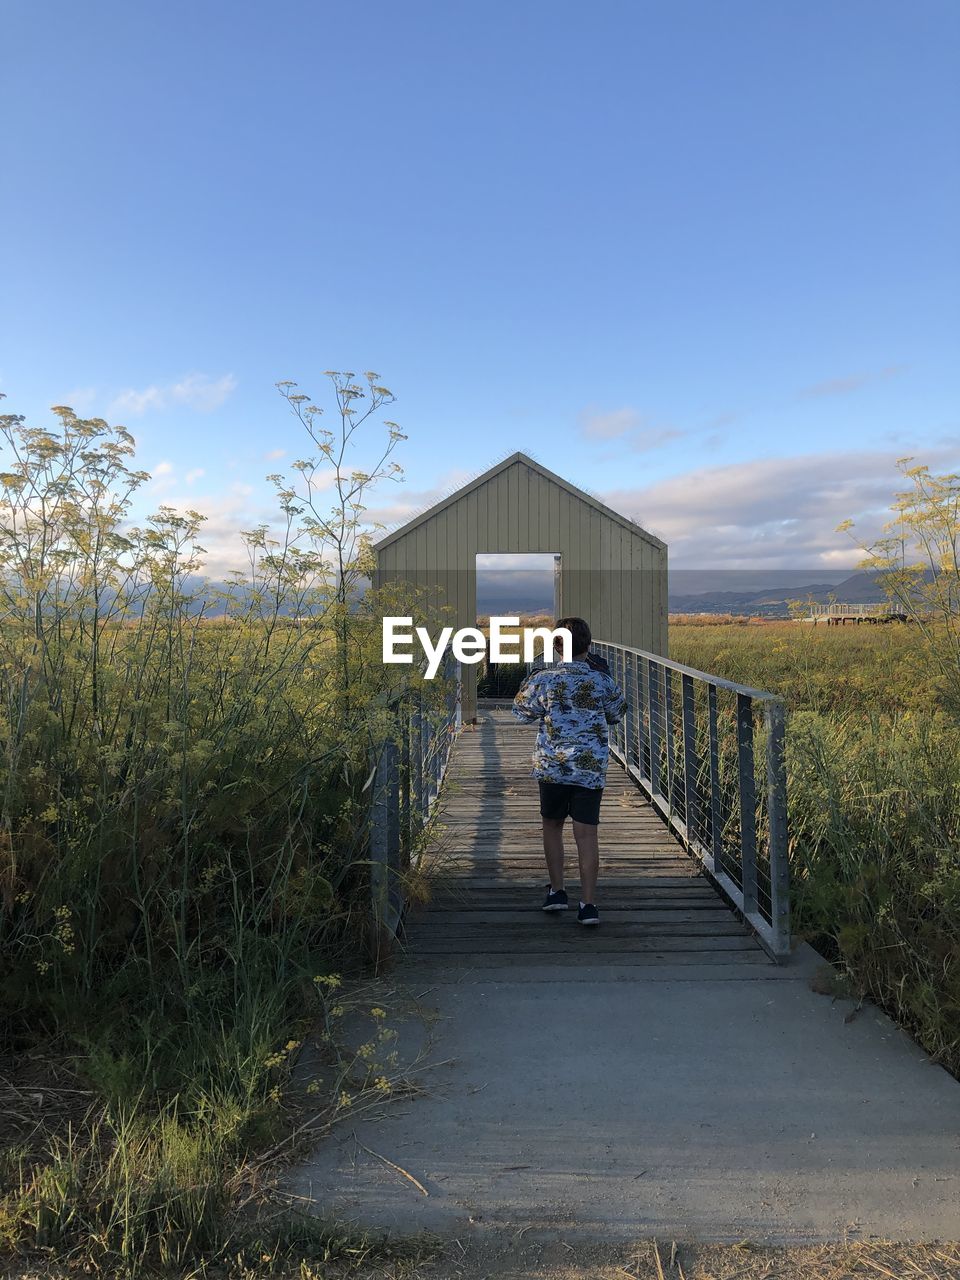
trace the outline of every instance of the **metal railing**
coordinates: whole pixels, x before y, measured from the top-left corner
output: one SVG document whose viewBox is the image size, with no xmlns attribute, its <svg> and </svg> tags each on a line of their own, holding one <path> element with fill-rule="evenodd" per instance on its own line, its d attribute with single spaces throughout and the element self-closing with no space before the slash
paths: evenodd
<svg viewBox="0 0 960 1280">
<path fill-rule="evenodd" d="M 905 605 L 899 602 L 889 601 L 869 603 L 861 602 L 848 603 L 840 602 L 832 602 L 828 604 L 811 604 L 809 613 L 801 620 L 815 622 L 824 621 L 841 623 L 849 619 L 855 621 L 907 621 L 909 616 Z"/>
<path fill-rule="evenodd" d="M 901 605 L 888 601 L 882 602 L 834 602 L 823 604 L 814 604 L 811 608 L 811 613 L 820 616 L 850 616 L 854 617 L 895 613 L 901 611 Z"/>
<path fill-rule="evenodd" d="M 638 649 L 611 643 L 595 643 L 593 649 L 605 658 L 629 705 L 624 719 L 610 730 L 610 749 L 691 853 L 742 914 L 773 958 L 782 959 L 790 952 L 790 924 L 783 702 L 779 697 L 710 675 Z"/>
<path fill-rule="evenodd" d="M 461 725 L 462 681 L 461 667 L 449 655 L 429 692 L 422 682 L 397 698 L 391 707 L 392 729 L 381 744 L 372 767 L 372 788 L 369 848 L 374 932 L 377 957 L 385 953 L 400 930 L 406 905 L 403 893 L 403 880 L 411 865 L 411 854 L 417 848 L 434 807 L 447 767 L 454 737 Z"/>
</svg>

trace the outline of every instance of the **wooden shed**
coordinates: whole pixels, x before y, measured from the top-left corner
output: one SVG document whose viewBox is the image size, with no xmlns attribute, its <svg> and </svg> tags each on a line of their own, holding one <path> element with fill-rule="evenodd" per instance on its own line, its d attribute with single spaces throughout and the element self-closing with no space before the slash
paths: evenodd
<svg viewBox="0 0 960 1280">
<path fill-rule="evenodd" d="M 377 566 L 374 586 L 400 579 L 432 590 L 456 612 L 449 622 L 458 628 L 477 624 L 476 556 L 487 553 L 550 553 L 559 558 L 557 616 L 581 616 L 587 620 L 596 639 L 633 646 L 659 655 L 667 653 L 667 548 L 663 541 L 518 451 L 376 543 Z M 468 720 L 476 716 L 476 667 L 464 668 L 463 715 Z"/>
</svg>

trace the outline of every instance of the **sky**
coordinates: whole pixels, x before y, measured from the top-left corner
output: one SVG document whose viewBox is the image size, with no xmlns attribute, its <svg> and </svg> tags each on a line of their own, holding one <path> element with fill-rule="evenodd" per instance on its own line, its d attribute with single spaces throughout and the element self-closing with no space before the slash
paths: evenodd
<svg viewBox="0 0 960 1280">
<path fill-rule="evenodd" d="M 325 370 L 377 371 L 396 397 L 388 414 L 409 435 L 395 454 L 406 475 L 372 495 L 369 514 L 391 528 L 518 448 L 665 539 L 674 568 L 852 570 L 862 553 L 835 525 L 849 516 L 864 539 L 876 532 L 901 482 L 895 461 L 908 455 L 942 473 L 960 465 L 960 76 L 960 5 L 950 0 L 664 0 L 488 0 L 483 4 L 214 0 L 130 4 L 129 0 L 6 0 L 0 12 L 0 69 L 5 87 L 0 149 L 0 387 L 3 410 L 50 427 L 55 403 L 125 426 L 137 441 L 136 466 L 151 473 L 131 513 L 140 520 L 163 504 L 204 513 L 205 570 L 215 577 L 248 562 L 238 531 L 281 520 L 270 473 L 285 473 L 312 445 L 274 385 L 291 378 L 320 405 L 332 406 Z M 361 466 L 381 436 L 371 422 L 356 456 Z"/>
</svg>

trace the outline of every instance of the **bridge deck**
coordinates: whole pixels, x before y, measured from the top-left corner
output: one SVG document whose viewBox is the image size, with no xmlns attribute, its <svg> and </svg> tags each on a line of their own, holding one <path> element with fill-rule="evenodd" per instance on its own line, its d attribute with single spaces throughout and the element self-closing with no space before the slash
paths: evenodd
<svg viewBox="0 0 960 1280">
<path fill-rule="evenodd" d="M 479 727 L 465 729 L 453 751 L 451 785 L 442 796 L 444 876 L 437 898 L 409 929 L 411 950 L 392 974 L 400 1078 L 418 1086 L 343 1126 L 292 1175 L 289 1189 L 330 1216 L 407 1235 L 427 1229 L 460 1241 L 551 1240 L 558 1251 L 572 1235 L 608 1242 L 639 1238 L 810 1242 L 876 1234 L 888 1239 L 954 1239 L 960 1186 L 960 1086 L 871 1006 L 815 994 L 808 983 L 821 961 L 804 943 L 782 964 L 773 964 L 742 928 L 613 765 L 601 821 L 601 928 L 581 929 L 572 911 L 550 918 L 539 911 L 543 882 L 535 785 L 528 775 L 532 735 L 500 709 L 487 709 Z M 369 1019 L 360 1019 L 357 1035 L 369 1035 Z M 490 1275 L 502 1271 L 484 1255 Z"/>
<path fill-rule="evenodd" d="M 405 931 L 411 959 L 419 964 L 484 968 L 577 965 L 587 960 L 620 966 L 722 965 L 725 975 L 775 968 L 751 932 L 727 906 L 621 768 L 611 760 L 601 813 L 600 838 L 601 859 L 597 903 L 602 917 L 599 930 L 579 927 L 575 909 L 579 886 L 576 852 L 571 831 L 566 832 L 569 911 L 552 915 L 540 911 L 546 879 L 536 783 L 530 776 L 534 729 L 515 720 L 506 704 L 480 703 L 478 726 L 466 726 L 454 747 L 438 814 L 444 829 L 433 852 L 434 896 L 428 907 L 413 913 Z"/>
</svg>

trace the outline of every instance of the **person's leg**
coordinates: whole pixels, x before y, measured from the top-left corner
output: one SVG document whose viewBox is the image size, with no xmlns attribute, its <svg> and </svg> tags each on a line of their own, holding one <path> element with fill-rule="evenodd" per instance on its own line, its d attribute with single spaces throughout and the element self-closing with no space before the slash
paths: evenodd
<svg viewBox="0 0 960 1280">
<path fill-rule="evenodd" d="M 555 891 L 564 888 L 564 877 L 563 818 L 552 818 L 542 817 L 543 835 L 543 846 L 551 887 Z"/>
<path fill-rule="evenodd" d="M 563 825 L 569 810 L 570 797 L 569 788 L 562 785 L 541 780 L 539 784 L 543 846 L 551 887 L 556 892 L 564 887 Z"/>
<path fill-rule="evenodd" d="M 599 870 L 599 854 L 598 833 L 599 815 L 603 789 L 576 787 L 571 797 L 570 814 L 573 821 L 573 830 L 579 857 L 581 887 L 580 898 L 585 903 L 594 904 Z"/>
<path fill-rule="evenodd" d="M 580 899 L 585 903 L 595 903 L 599 864 L 598 826 L 580 822 L 573 819 L 573 831 L 578 851 L 580 875 Z"/>
</svg>

